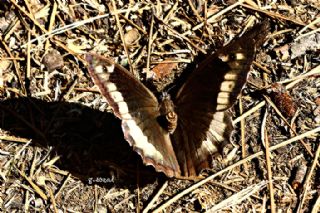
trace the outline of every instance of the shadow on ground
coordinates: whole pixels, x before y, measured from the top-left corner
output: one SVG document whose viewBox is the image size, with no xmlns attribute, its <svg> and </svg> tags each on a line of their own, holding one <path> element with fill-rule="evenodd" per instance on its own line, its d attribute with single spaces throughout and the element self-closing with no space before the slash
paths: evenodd
<svg viewBox="0 0 320 213">
<path fill-rule="evenodd" d="M 93 180 L 115 177 L 114 182 L 121 184 L 135 184 L 137 180 L 137 174 L 142 185 L 154 182 L 157 177 L 163 177 L 163 175 L 155 172 L 153 168 L 144 166 L 139 156 L 132 149 L 124 139 L 121 127 L 121 122 L 115 118 L 113 114 L 103 112 L 78 104 L 62 102 L 47 102 L 32 98 L 18 98 L 4 101 L 0 103 L 0 128 L 7 131 L 16 136 L 32 139 L 32 145 L 35 146 L 45 147 L 49 154 L 48 156 L 53 156 L 60 155 L 60 160 L 55 165 L 77 177 L 84 182 L 89 183 Z M 48 147 L 52 147 L 50 152 Z"/>
</svg>

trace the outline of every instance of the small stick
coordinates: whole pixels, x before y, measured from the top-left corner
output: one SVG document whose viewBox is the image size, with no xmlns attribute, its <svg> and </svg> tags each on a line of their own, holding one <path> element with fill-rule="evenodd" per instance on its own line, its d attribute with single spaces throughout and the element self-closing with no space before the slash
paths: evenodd
<svg viewBox="0 0 320 213">
<path fill-rule="evenodd" d="M 297 212 L 302 212 L 302 208 L 304 203 L 307 196 L 307 192 L 309 191 L 311 176 L 312 178 L 313 171 L 315 171 L 316 166 L 318 162 L 320 153 L 320 145 L 319 143 L 317 150 L 311 167 L 306 177 L 305 183 L 304 183 L 302 196 L 301 196 L 299 205 L 298 206 Z"/>
<path fill-rule="evenodd" d="M 52 191 L 50 187 L 46 187 L 47 191 L 49 192 L 49 196 L 51 201 L 51 205 L 52 203 L 54 213 L 58 213 L 59 212 L 57 208 L 57 204 L 56 203 L 55 198 Z"/>
<path fill-rule="evenodd" d="M 276 18 L 281 19 L 287 21 L 289 21 L 298 25 L 305 26 L 307 25 L 301 21 L 291 18 L 293 17 L 288 17 L 278 14 L 274 12 L 272 12 L 255 7 L 250 6 L 246 4 L 242 4 L 240 5 L 248 9 L 262 13 L 267 15 L 273 18 Z M 310 26 L 311 29 L 315 28 L 313 26 L 313 28 Z"/>
<path fill-rule="evenodd" d="M 31 73 L 31 69 L 30 71 L 31 67 L 31 63 L 30 65 L 31 58 L 30 54 L 31 44 L 30 44 L 28 45 L 27 46 L 27 62 L 26 77 L 28 79 L 30 79 Z M 30 37 L 31 37 L 30 31 L 28 31 L 28 42 L 30 41 Z"/>
<path fill-rule="evenodd" d="M 303 79 L 307 78 L 307 77 L 315 75 L 320 74 L 320 65 L 307 72 L 303 74 L 287 80 L 278 82 L 276 83 L 282 84 L 292 82 L 286 86 L 286 89 L 288 89 L 292 88 L 295 84 Z M 263 107 L 266 103 L 265 101 L 262 101 L 254 107 L 244 113 L 233 121 L 233 125 L 234 125 L 243 119 L 249 116 L 259 109 Z"/>
<path fill-rule="evenodd" d="M 245 119 L 242 119 L 240 123 L 241 131 L 241 142 L 242 156 L 243 160 L 247 155 L 246 151 L 245 136 Z M 239 109 L 241 115 L 243 112 L 243 106 L 242 99 L 240 96 L 239 101 Z M 247 173 L 248 167 L 248 166 L 245 162 L 244 165 L 244 167 Z"/>
<path fill-rule="evenodd" d="M 148 33 L 142 28 L 131 20 L 129 19 L 125 16 L 120 13 L 119 15 L 122 19 L 126 20 L 129 24 L 133 26 L 138 30 L 144 34 L 147 35 Z"/>
<path fill-rule="evenodd" d="M 142 213 L 146 213 L 149 212 L 149 211 L 152 207 L 153 205 L 158 199 L 163 192 L 167 187 L 168 185 L 168 181 L 166 181 L 161 187 L 154 197 L 152 199 L 148 204 L 145 209 L 144 209 Z"/>
<path fill-rule="evenodd" d="M 24 173 L 17 168 L 16 168 L 19 174 L 24 178 L 25 178 L 30 185 L 35 191 L 43 200 L 47 200 L 48 198 L 40 187 L 33 182 L 30 178 L 25 175 L 25 173 Z"/>
<path fill-rule="evenodd" d="M 57 4 L 55 0 L 54 2 L 51 15 L 50 18 L 48 30 L 48 32 L 51 32 L 52 31 L 55 20 L 56 15 L 57 11 Z M 45 49 L 46 50 L 48 49 L 50 44 L 50 40 L 47 40 L 45 46 L 44 50 Z M 29 41 L 28 42 L 29 44 Z"/>
<path fill-rule="evenodd" d="M 292 131 L 296 136 L 297 134 L 297 133 L 291 126 L 287 120 L 282 114 L 278 108 L 267 96 L 263 95 L 265 99 L 268 103 L 270 105 L 274 108 L 276 112 L 280 117 Z M 311 151 L 309 146 L 302 140 L 300 140 L 301 143 L 305 148 L 310 155 L 312 158 L 313 156 L 313 155 L 312 151 Z"/>
<path fill-rule="evenodd" d="M 115 17 L 118 28 L 125 52 L 127 56 L 128 62 L 130 68 L 130 72 L 134 74 L 134 76 L 138 77 L 138 73 L 133 69 L 131 61 L 129 52 L 126 44 L 124 38 L 124 34 L 121 25 L 118 13 L 117 14 L 117 9 L 116 4 L 114 0 L 112 0 L 112 8 L 110 8 L 110 9 Z"/>
<path fill-rule="evenodd" d="M 234 4 L 231 5 L 215 14 L 210 17 L 206 20 L 206 23 L 213 23 L 217 20 L 218 20 L 219 17 L 223 15 L 229 11 L 242 4 L 244 0 L 239 0 L 241 1 L 238 1 Z M 204 22 L 202 22 L 191 29 L 194 31 L 200 29 L 204 24 Z"/>
<path fill-rule="evenodd" d="M 66 185 L 66 184 L 69 180 L 71 176 L 69 172 L 67 176 L 65 179 L 64 179 L 62 184 L 58 190 L 56 192 L 54 196 L 56 198 L 58 198 L 62 190 Z M 60 172 L 59 174 L 61 174 Z"/>
<path fill-rule="evenodd" d="M 206 54 L 206 51 L 202 48 L 195 44 L 188 38 L 182 34 L 173 29 L 165 23 L 160 19 L 156 18 L 161 22 L 162 22 L 163 26 L 173 33 L 175 36 L 186 41 L 187 42 L 192 46 L 199 51 L 200 51 L 205 54 Z"/>
<path fill-rule="evenodd" d="M 0 136 L 0 140 L 2 141 L 4 140 L 12 142 L 27 143 L 31 140 L 24 138 L 20 138 L 13 136 L 3 135 L 5 136 Z"/>
<path fill-rule="evenodd" d="M 198 12 L 194 6 L 192 1 L 190 0 L 188 0 L 188 3 L 191 9 L 196 16 L 198 20 L 199 19 L 200 22 L 203 22 L 204 21 L 202 17 L 200 16 Z"/>
<path fill-rule="evenodd" d="M 27 47 L 27 61 L 25 77 L 25 84 L 27 88 L 26 89 L 26 94 L 29 95 L 30 93 L 31 72 L 31 54 L 30 56 L 31 49 L 30 51 L 31 47 L 31 45 L 30 43 Z M 28 32 L 28 40 L 29 42 L 31 38 L 31 34 L 29 30 Z"/>
<path fill-rule="evenodd" d="M 298 40 L 300 37 L 301 36 L 304 36 L 301 34 L 309 28 L 311 27 L 309 26 L 314 26 L 318 23 L 320 23 L 320 17 L 317 18 L 308 24 L 299 31 L 299 32 L 297 33 L 301 35 L 297 37 L 295 40 Z"/>
<path fill-rule="evenodd" d="M 25 96 L 26 94 L 26 90 L 23 80 L 22 82 L 22 77 L 20 71 L 19 72 L 19 67 L 17 61 L 13 59 L 14 69 L 15 67 L 15 72 L 18 78 L 20 86 L 21 86 L 22 94 L 19 94 Z M 0 37 L 0 40 L 4 48 L 11 58 L 15 58 L 14 57 L 10 49 L 2 39 L 2 37 Z"/>
<path fill-rule="evenodd" d="M 320 197 L 319 195 L 312 209 L 311 213 L 319 213 L 320 209 Z"/>
<path fill-rule="evenodd" d="M 147 57 L 147 66 L 146 64 L 147 73 L 151 72 L 150 71 L 150 63 L 151 51 L 153 40 L 153 35 L 154 19 L 154 15 L 152 14 L 150 26 L 149 37 L 148 42 Z"/>
<path fill-rule="evenodd" d="M 267 108 L 262 121 L 262 133 L 264 137 L 265 149 L 265 153 L 267 169 L 268 183 L 270 196 L 271 212 L 274 213 L 276 212 L 276 208 L 275 204 L 274 195 L 273 182 L 271 166 L 270 154 L 269 145 L 268 133 L 267 132 L 266 123 L 268 115 L 268 113 Z"/>
<path fill-rule="evenodd" d="M 155 209 L 153 212 L 160 212 L 162 211 L 170 205 L 180 199 L 180 198 L 196 189 L 210 181 L 226 172 L 231 170 L 236 167 L 246 162 L 256 158 L 264 154 L 264 151 L 260 151 L 256 153 L 251 155 L 246 158 L 235 163 L 206 178 L 196 183 L 177 194 L 173 197 Z M 271 147 L 269 151 L 272 151 L 284 146 L 285 146 L 310 135 L 315 134 L 320 131 L 320 127 L 318 127 L 314 129 L 297 136 L 285 141 Z"/>
</svg>

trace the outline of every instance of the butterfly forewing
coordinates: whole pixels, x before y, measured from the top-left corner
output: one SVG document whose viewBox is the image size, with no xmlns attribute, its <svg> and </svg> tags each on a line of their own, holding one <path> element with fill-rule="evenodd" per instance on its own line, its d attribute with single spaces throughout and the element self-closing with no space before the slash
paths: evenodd
<svg viewBox="0 0 320 213">
<path fill-rule="evenodd" d="M 175 148 L 183 175 L 191 176 L 208 167 L 212 154 L 217 151 L 220 143 L 229 140 L 230 134 L 233 128 L 230 116 L 226 110 L 233 105 L 245 82 L 252 63 L 257 45 L 261 45 L 262 41 L 267 33 L 268 25 L 265 23 L 255 27 L 238 39 L 235 40 L 212 55 L 208 56 L 193 72 L 189 77 L 187 81 L 178 92 L 174 102 L 176 106 L 176 112 L 178 116 L 178 124 L 177 131 L 173 134 Z M 186 150 L 185 152 L 179 150 Z"/>
<path fill-rule="evenodd" d="M 140 82 L 124 68 L 114 62 L 110 59 L 88 53 L 86 58 L 89 64 L 89 72 L 95 83 L 99 88 L 102 94 L 106 97 L 107 101 L 112 108 L 116 116 L 122 120 L 122 127 L 124 134 L 126 140 L 132 145 L 134 150 L 140 154 L 145 164 L 154 166 L 157 171 L 161 171 L 165 173 L 169 176 L 176 176 L 181 173 L 173 149 L 169 135 L 157 122 L 157 117 L 160 115 L 158 102 L 155 96 Z"/>
</svg>

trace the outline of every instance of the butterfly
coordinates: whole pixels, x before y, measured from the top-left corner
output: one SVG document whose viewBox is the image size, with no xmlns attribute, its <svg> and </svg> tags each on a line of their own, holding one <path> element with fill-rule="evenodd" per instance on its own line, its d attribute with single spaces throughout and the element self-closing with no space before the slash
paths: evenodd
<svg viewBox="0 0 320 213">
<path fill-rule="evenodd" d="M 228 140 L 233 129 L 229 108 L 233 105 L 246 81 L 248 73 L 255 56 L 256 49 L 262 45 L 268 32 L 269 23 L 264 22 L 255 26 L 240 37 L 234 40 L 214 53 L 209 55 L 198 65 L 178 91 L 174 97 L 164 91 L 159 99 L 127 70 L 111 59 L 93 54 L 87 54 L 88 70 L 94 82 L 99 88 L 102 94 L 112 108 L 115 115 L 122 120 L 122 129 L 126 140 L 142 158 L 144 164 L 153 166 L 158 172 L 162 172 L 169 177 L 195 177 L 204 169 L 212 168 L 212 156 L 219 151 L 221 144 Z"/>
</svg>

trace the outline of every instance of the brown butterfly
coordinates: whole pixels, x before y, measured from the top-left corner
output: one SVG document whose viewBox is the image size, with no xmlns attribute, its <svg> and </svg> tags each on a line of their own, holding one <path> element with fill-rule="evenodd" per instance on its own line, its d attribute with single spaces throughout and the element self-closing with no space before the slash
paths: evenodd
<svg viewBox="0 0 320 213">
<path fill-rule="evenodd" d="M 269 24 L 266 22 L 259 24 L 239 38 L 233 41 L 205 59 L 192 73 L 173 99 L 169 94 L 163 93 L 162 97 L 158 100 L 152 92 L 139 81 L 128 71 L 110 59 L 92 54 L 88 54 L 86 58 L 89 64 L 89 73 L 101 92 L 105 96 L 115 115 L 122 120 L 122 128 L 125 138 L 133 148 L 142 158 L 145 165 L 151 165 L 159 172 L 164 172 L 168 177 L 197 176 L 201 170 L 211 167 L 212 154 L 216 153 L 222 142 L 228 141 L 233 128 L 228 109 L 233 105 L 245 82 L 257 48 L 263 43 L 268 32 Z"/>
</svg>

